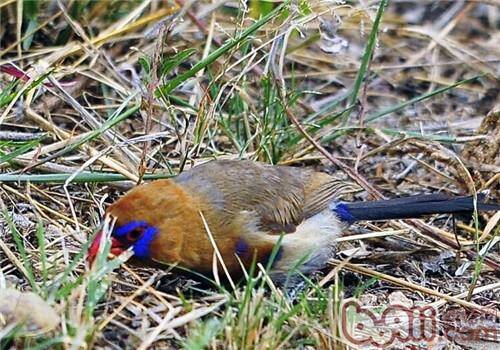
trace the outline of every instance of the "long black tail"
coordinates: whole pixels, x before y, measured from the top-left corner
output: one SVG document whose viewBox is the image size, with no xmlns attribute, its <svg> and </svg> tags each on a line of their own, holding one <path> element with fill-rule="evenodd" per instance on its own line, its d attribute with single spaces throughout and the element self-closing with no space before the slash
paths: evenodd
<svg viewBox="0 0 500 350">
<path fill-rule="evenodd" d="M 434 214 L 459 213 L 469 213 L 474 211 L 474 201 L 472 196 L 459 196 L 455 197 L 442 194 L 431 194 L 429 195 L 418 195 L 409 197 L 392 199 L 361 202 L 346 202 L 338 203 L 334 209 L 339 215 L 341 219 L 351 222 L 365 220 L 383 220 L 394 219 L 417 218 L 427 215 Z M 479 193 L 477 203 L 477 211 L 495 211 L 500 210 L 500 203 L 488 203 L 484 202 L 485 196 Z"/>
</svg>

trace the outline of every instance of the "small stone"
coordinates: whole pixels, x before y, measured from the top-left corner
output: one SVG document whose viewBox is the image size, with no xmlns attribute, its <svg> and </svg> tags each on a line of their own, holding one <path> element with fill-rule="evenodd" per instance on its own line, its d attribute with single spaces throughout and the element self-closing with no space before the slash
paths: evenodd
<svg viewBox="0 0 500 350">
<path fill-rule="evenodd" d="M 17 324 L 22 325 L 21 331 L 26 336 L 33 336 L 49 332 L 57 327 L 60 321 L 59 316 L 51 306 L 37 294 L 30 292 L 23 292 L 10 288 L 0 289 L 0 329 L 12 324 Z"/>
</svg>

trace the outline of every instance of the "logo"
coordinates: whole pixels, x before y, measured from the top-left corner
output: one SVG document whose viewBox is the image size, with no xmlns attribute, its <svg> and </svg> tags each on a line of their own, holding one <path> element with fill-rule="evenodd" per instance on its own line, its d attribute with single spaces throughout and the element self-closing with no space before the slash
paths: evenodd
<svg viewBox="0 0 500 350">
<path fill-rule="evenodd" d="M 344 339 L 350 344 L 357 347 L 382 349 L 392 347 L 414 348 L 432 344 L 444 338 L 450 341 L 461 343 L 472 341 L 487 341 L 500 342 L 500 322 L 484 314 L 472 314 L 464 309 L 454 309 L 439 316 L 437 309 L 432 306 L 415 306 L 411 307 L 394 304 L 383 306 L 363 306 L 358 301 L 350 299 L 341 304 L 341 309 L 339 321 L 341 333 Z"/>
</svg>

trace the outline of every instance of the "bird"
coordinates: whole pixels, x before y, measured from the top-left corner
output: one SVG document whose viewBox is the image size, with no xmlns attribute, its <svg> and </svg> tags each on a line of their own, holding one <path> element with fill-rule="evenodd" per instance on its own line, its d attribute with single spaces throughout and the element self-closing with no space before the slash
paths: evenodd
<svg viewBox="0 0 500 350">
<path fill-rule="evenodd" d="M 481 196 L 475 204 L 472 196 L 449 196 L 445 194 L 426 194 L 382 200 L 360 201 L 348 201 L 361 187 L 338 176 L 312 170 L 308 168 L 267 164 L 249 160 L 212 160 L 192 168 L 173 178 L 157 180 L 134 187 L 106 209 L 106 214 L 115 221 L 109 237 L 102 237 L 102 231 L 97 234 L 88 250 L 88 262 L 94 261 L 105 238 L 111 240 L 110 253 L 116 256 L 127 250 L 132 250 L 135 259 L 143 263 L 175 264 L 183 268 L 204 274 L 212 272 L 214 253 L 218 252 L 226 270 L 232 276 L 242 276 L 243 271 L 257 262 L 270 267 L 269 274 L 273 280 L 281 283 L 294 274 L 310 274 L 325 267 L 336 251 L 337 240 L 354 222 L 363 221 L 417 218 L 432 214 L 459 213 L 500 210 L 500 203 L 486 203 Z"/>
</svg>

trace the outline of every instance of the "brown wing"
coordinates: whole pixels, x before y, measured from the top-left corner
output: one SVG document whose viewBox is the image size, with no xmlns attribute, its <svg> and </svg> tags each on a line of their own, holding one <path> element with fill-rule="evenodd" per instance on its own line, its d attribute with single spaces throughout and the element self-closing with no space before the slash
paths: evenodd
<svg viewBox="0 0 500 350">
<path fill-rule="evenodd" d="M 350 187 L 343 182 L 325 173 L 315 172 L 307 169 L 283 166 L 273 166 L 257 162 L 245 161 L 218 160 L 205 163 L 179 175 L 175 181 L 184 186 L 190 187 L 193 193 L 199 193 L 209 198 L 215 207 L 221 211 L 227 222 L 236 214 L 242 211 L 255 211 L 260 217 L 261 224 L 271 231 L 282 232 L 293 232 L 298 224 L 303 220 L 325 209 L 329 203 Z"/>
<path fill-rule="evenodd" d="M 362 190 L 360 186 L 349 181 L 340 179 L 325 173 L 313 172 L 310 177 L 308 182 L 306 185 L 304 206 L 302 212 L 303 217 L 306 218 L 310 217 L 324 210 L 333 200 L 345 200 L 347 195 L 357 192 Z"/>
</svg>

